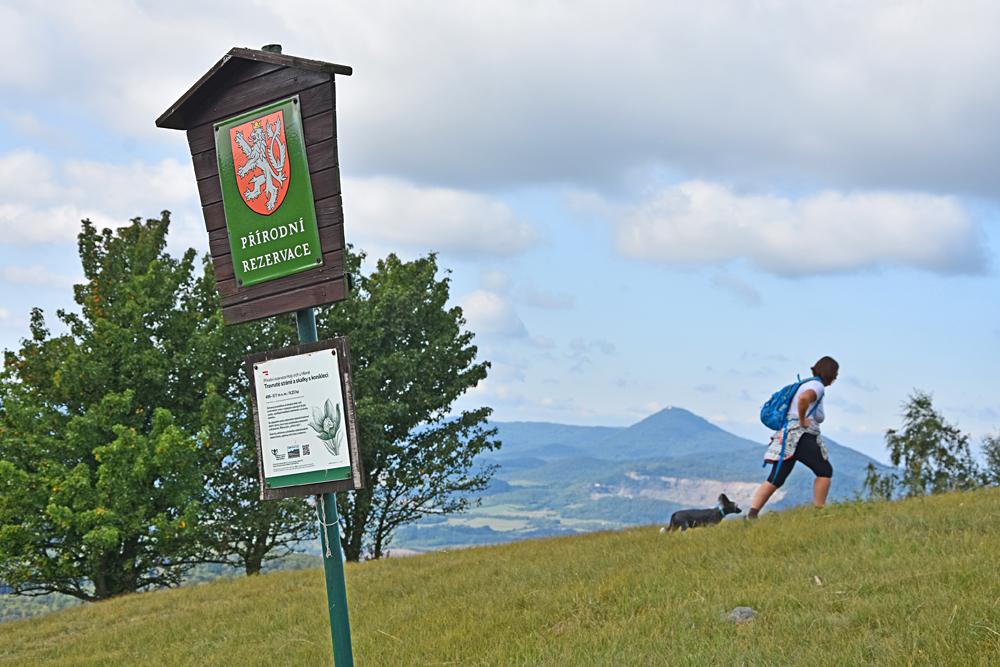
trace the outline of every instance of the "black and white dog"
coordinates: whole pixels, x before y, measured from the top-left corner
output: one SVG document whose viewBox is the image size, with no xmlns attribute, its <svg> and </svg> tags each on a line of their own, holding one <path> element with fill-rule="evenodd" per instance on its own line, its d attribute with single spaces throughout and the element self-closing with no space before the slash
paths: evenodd
<svg viewBox="0 0 1000 667">
<path fill-rule="evenodd" d="M 698 509 L 680 510 L 672 514 L 669 526 L 662 528 L 661 532 L 680 530 L 684 531 L 690 528 L 720 523 L 727 514 L 738 514 L 743 511 L 724 494 L 720 494 L 717 507 L 709 509 Z"/>
</svg>

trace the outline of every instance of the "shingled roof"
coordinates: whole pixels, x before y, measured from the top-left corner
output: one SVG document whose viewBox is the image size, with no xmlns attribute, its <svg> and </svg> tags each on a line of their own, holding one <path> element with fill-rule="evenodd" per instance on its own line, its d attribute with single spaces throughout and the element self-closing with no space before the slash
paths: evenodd
<svg viewBox="0 0 1000 667">
<path fill-rule="evenodd" d="M 350 76 L 353 70 L 348 66 L 297 57 L 269 51 L 241 48 L 233 48 L 224 56 L 155 121 L 156 127 L 185 130 L 189 128 L 187 117 L 190 111 L 199 107 L 199 99 L 204 93 L 214 90 L 220 83 L 232 81 L 248 63 L 264 63 L 282 67 L 296 68 L 309 71 Z"/>
</svg>

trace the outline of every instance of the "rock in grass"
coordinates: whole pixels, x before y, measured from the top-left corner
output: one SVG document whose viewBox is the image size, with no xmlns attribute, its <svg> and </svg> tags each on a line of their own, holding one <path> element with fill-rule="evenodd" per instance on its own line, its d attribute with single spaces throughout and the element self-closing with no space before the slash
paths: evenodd
<svg viewBox="0 0 1000 667">
<path fill-rule="evenodd" d="M 750 607 L 741 607 L 743 606 L 734 608 L 734 609 L 726 615 L 726 619 L 735 623 L 739 624 L 747 622 L 753 619 L 756 615 L 756 611 Z"/>
</svg>

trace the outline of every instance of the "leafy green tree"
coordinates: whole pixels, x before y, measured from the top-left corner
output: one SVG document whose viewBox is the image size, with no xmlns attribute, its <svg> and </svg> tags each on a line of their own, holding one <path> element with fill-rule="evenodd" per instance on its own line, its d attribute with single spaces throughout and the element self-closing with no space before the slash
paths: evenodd
<svg viewBox="0 0 1000 667">
<path fill-rule="evenodd" d="M 32 312 L 31 335 L 18 352 L 7 352 L 0 382 L 0 578 L 25 595 L 58 592 L 89 600 L 179 583 L 185 571 L 196 563 L 226 563 L 256 574 L 264 561 L 280 556 L 315 533 L 313 512 L 301 498 L 265 503 L 258 500 L 254 441 L 249 411 L 249 391 L 241 366 L 246 353 L 289 344 L 295 328 L 287 318 L 224 328 L 210 263 L 197 272 L 193 249 L 177 260 L 164 251 L 170 215 L 100 232 L 85 220 L 78 242 L 85 281 L 73 289 L 79 312 L 57 312 L 66 333 L 51 335 L 39 310 Z"/>
<path fill-rule="evenodd" d="M 1000 434 L 995 435 L 987 435 L 984 439 L 982 448 L 986 464 L 985 467 L 984 476 L 986 483 L 994 485 L 1000 485 Z"/>
<path fill-rule="evenodd" d="M 0 392 L 0 578 L 25 595 L 59 592 L 89 601 L 152 587 L 175 585 L 193 561 L 203 488 L 221 457 L 219 445 L 202 425 L 202 415 L 210 420 L 219 416 L 222 400 L 216 389 L 222 379 L 200 344 L 214 324 L 203 317 L 210 282 L 193 278 L 194 251 L 177 260 L 164 253 L 168 214 L 156 219 L 100 233 L 86 220 L 78 242 L 86 282 L 73 287 L 79 312 L 57 312 L 67 332 L 52 336 L 39 309 L 32 312 L 31 336 L 17 353 L 6 351 Z"/>
<path fill-rule="evenodd" d="M 316 513 L 303 498 L 263 501 L 259 498 L 258 466 L 250 400 L 250 386 L 243 367 L 244 357 L 252 352 L 285 347 L 294 343 L 295 328 L 292 316 L 265 319 L 241 325 L 225 327 L 221 332 L 219 363 L 226 377 L 225 418 L 210 423 L 216 427 L 213 437 L 222 444 L 226 454 L 206 490 L 206 499 L 200 527 L 200 539 L 204 547 L 199 558 L 200 562 L 225 563 L 241 568 L 249 575 L 259 574 L 265 562 L 284 557 L 301 548 L 301 541 L 318 536 Z M 213 316 L 222 317 L 215 302 Z"/>
<path fill-rule="evenodd" d="M 934 409 L 931 396 L 916 389 L 903 406 L 903 428 L 889 430 L 886 435 L 886 442 L 893 465 L 900 467 L 899 486 L 906 496 L 916 496 L 977 487 L 983 482 L 982 474 L 970 451 L 968 435 L 964 434 L 956 427 L 947 423 L 942 415 Z M 888 497 L 896 483 L 869 471 L 865 486 L 879 495 Z"/>
<path fill-rule="evenodd" d="M 501 446 L 485 422 L 491 410 L 485 407 L 451 414 L 452 405 L 460 396 L 486 378 L 489 362 L 476 362 L 477 350 L 459 307 L 448 307 L 450 279 L 440 277 L 435 254 L 407 262 L 392 254 L 379 261 L 370 276 L 360 272 L 363 253 L 349 255 L 348 268 L 356 280 L 351 297 L 317 314 L 321 337 L 345 335 L 349 338 L 357 407 L 360 446 L 365 474 L 365 489 L 348 494 L 338 494 L 338 506 L 343 526 L 342 545 L 348 560 L 383 557 L 396 529 L 423 516 L 461 512 L 477 502 L 476 493 L 485 489 L 495 469 L 475 464 L 475 456 Z"/>
<path fill-rule="evenodd" d="M 872 499 L 890 500 L 893 496 L 898 480 L 895 474 L 892 473 L 880 474 L 873 463 L 869 463 L 866 467 L 866 475 L 863 484 L 863 491 Z"/>
</svg>

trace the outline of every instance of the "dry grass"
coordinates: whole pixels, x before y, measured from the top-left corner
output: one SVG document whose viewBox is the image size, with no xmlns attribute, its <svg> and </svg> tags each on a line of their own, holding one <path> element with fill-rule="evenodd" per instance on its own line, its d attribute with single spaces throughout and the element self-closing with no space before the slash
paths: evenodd
<svg viewBox="0 0 1000 667">
<path fill-rule="evenodd" d="M 1000 489 L 891 503 L 855 503 L 767 515 L 751 526 L 739 520 L 685 534 L 659 534 L 656 527 L 463 550 L 349 566 L 347 570 L 355 660 L 360 665 L 1000 665 Z M 310 570 L 215 582 L 187 589 L 135 595 L 0 626 L 0 665 L 200 665 L 320 665 L 332 662 L 322 573 Z M 739 627 L 721 618 L 735 606 L 753 606 L 759 616 Z"/>
</svg>

